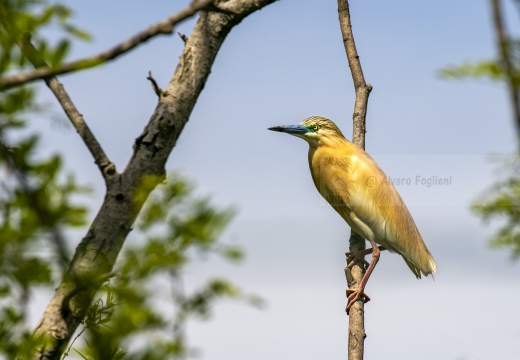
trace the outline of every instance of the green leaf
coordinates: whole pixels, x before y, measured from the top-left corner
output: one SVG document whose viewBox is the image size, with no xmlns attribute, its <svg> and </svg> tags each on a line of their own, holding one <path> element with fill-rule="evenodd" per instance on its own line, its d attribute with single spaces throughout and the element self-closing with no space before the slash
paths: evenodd
<svg viewBox="0 0 520 360">
<path fill-rule="evenodd" d="M 73 350 L 78 353 L 83 359 L 88 360 L 89 360 L 89 358 L 78 350 L 76 349 Z"/>
<path fill-rule="evenodd" d="M 92 39 L 92 35 L 88 33 L 88 32 L 78 28 L 70 24 L 64 24 L 63 27 L 66 32 L 75 37 L 82 40 L 87 41 L 91 41 Z"/>
<path fill-rule="evenodd" d="M 486 60 L 474 64 L 466 62 L 458 66 L 452 66 L 441 69 L 439 74 L 441 78 L 448 79 L 461 79 L 470 78 L 477 79 L 486 78 L 495 81 L 504 79 L 504 71 L 498 62 L 493 60 Z"/>
<path fill-rule="evenodd" d="M 51 271 L 49 265 L 40 259 L 36 258 L 31 258 L 29 259 L 20 261 L 16 269 L 14 270 L 13 275 L 22 286 L 27 287 L 31 284 L 46 284 L 50 283 L 51 277 Z"/>
<path fill-rule="evenodd" d="M 69 50 L 70 44 L 68 40 L 64 40 L 60 41 L 55 51 L 54 52 L 52 57 L 50 61 L 50 66 L 53 67 L 58 67 Z"/>
<path fill-rule="evenodd" d="M 471 209 L 486 222 L 496 220 L 500 220 L 501 226 L 498 231 L 490 240 L 490 246 L 494 248 L 506 248 L 510 250 L 513 258 L 516 259 L 520 258 L 520 158 L 516 154 L 511 162 L 502 165 L 509 175 L 505 180 L 499 181 L 489 189 L 478 199 L 473 203 Z"/>
<path fill-rule="evenodd" d="M 223 257 L 230 261 L 237 262 L 243 260 L 244 256 L 243 250 L 239 247 L 226 245 L 219 248 L 220 252 Z"/>
<path fill-rule="evenodd" d="M 42 14 L 37 18 L 36 17 L 36 21 L 38 25 L 42 25 L 46 24 L 51 21 L 52 17 L 54 16 L 56 12 L 56 8 L 51 6 L 43 10 Z"/>
</svg>

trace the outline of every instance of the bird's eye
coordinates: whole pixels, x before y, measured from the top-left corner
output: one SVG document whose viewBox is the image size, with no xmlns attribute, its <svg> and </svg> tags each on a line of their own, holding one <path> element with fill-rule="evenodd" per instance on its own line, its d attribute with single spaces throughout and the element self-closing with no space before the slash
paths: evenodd
<svg viewBox="0 0 520 360">
<path fill-rule="evenodd" d="M 322 126 L 318 124 L 314 124 L 316 125 L 313 125 L 313 129 L 314 131 L 318 131 L 321 127 Z"/>
</svg>

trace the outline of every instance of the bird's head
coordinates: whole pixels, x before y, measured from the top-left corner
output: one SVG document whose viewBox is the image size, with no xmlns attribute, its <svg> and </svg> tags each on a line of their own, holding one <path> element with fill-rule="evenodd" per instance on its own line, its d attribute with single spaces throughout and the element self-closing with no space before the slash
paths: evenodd
<svg viewBox="0 0 520 360">
<path fill-rule="evenodd" d="M 320 116 L 311 116 L 302 121 L 299 125 L 285 125 L 270 127 L 269 130 L 288 133 L 288 134 L 299 137 L 307 141 L 311 146 L 316 147 L 326 142 L 335 142 L 339 140 L 345 140 L 345 138 L 340 130 L 335 123 L 328 119 Z"/>
</svg>

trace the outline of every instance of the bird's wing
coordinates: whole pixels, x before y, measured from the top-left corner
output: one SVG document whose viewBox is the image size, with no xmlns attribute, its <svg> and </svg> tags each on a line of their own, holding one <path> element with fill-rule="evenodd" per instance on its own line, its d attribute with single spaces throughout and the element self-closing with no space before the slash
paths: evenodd
<svg viewBox="0 0 520 360">
<path fill-rule="evenodd" d="M 407 207 L 391 181 L 370 156 L 363 151 L 352 156 L 352 165 L 353 171 L 351 175 L 355 188 L 351 196 L 351 205 L 356 216 L 370 228 L 376 237 L 374 240 L 383 240 L 390 248 L 401 254 L 416 276 L 420 277 L 420 271 L 427 275 L 435 272 L 436 266 L 434 259 L 428 250 Z"/>
<path fill-rule="evenodd" d="M 426 247 L 411 215 L 402 199 L 390 180 L 368 154 L 359 148 L 349 148 L 345 155 L 348 160 L 348 166 L 344 168 L 331 168 L 325 169 L 325 177 L 330 180 L 325 181 L 327 193 L 334 194 L 336 198 L 344 200 L 343 205 L 331 204 L 360 235 L 370 238 L 391 250 L 401 254 L 414 274 L 419 278 L 421 272 L 426 275 L 435 272 L 436 266 L 434 259 Z"/>
</svg>

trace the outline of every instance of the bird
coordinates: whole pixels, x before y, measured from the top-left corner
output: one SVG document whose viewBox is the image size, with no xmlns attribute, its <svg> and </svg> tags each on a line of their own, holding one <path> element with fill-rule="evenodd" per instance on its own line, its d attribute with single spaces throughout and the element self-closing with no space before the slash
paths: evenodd
<svg viewBox="0 0 520 360">
<path fill-rule="evenodd" d="M 299 125 L 284 125 L 271 127 L 267 130 L 286 133 L 304 139 L 309 144 L 308 159 L 312 179 L 318 191 L 323 197 L 357 234 L 369 241 L 372 247 L 372 258 L 357 288 L 347 290 L 348 301 L 346 309 L 347 315 L 351 307 L 356 301 L 368 302 L 370 298 L 364 293 L 364 289 L 373 270 L 378 262 L 381 250 L 387 250 L 401 255 L 405 262 L 416 277 L 432 275 L 437 271 L 437 265 L 434 258 L 426 246 L 416 225 L 406 205 L 389 178 L 368 153 L 355 144 L 347 140 L 334 122 L 322 116 L 311 116 L 302 121 Z M 347 266 L 352 267 L 358 259 L 371 252 L 364 250 L 355 253 L 348 253 Z"/>
</svg>

